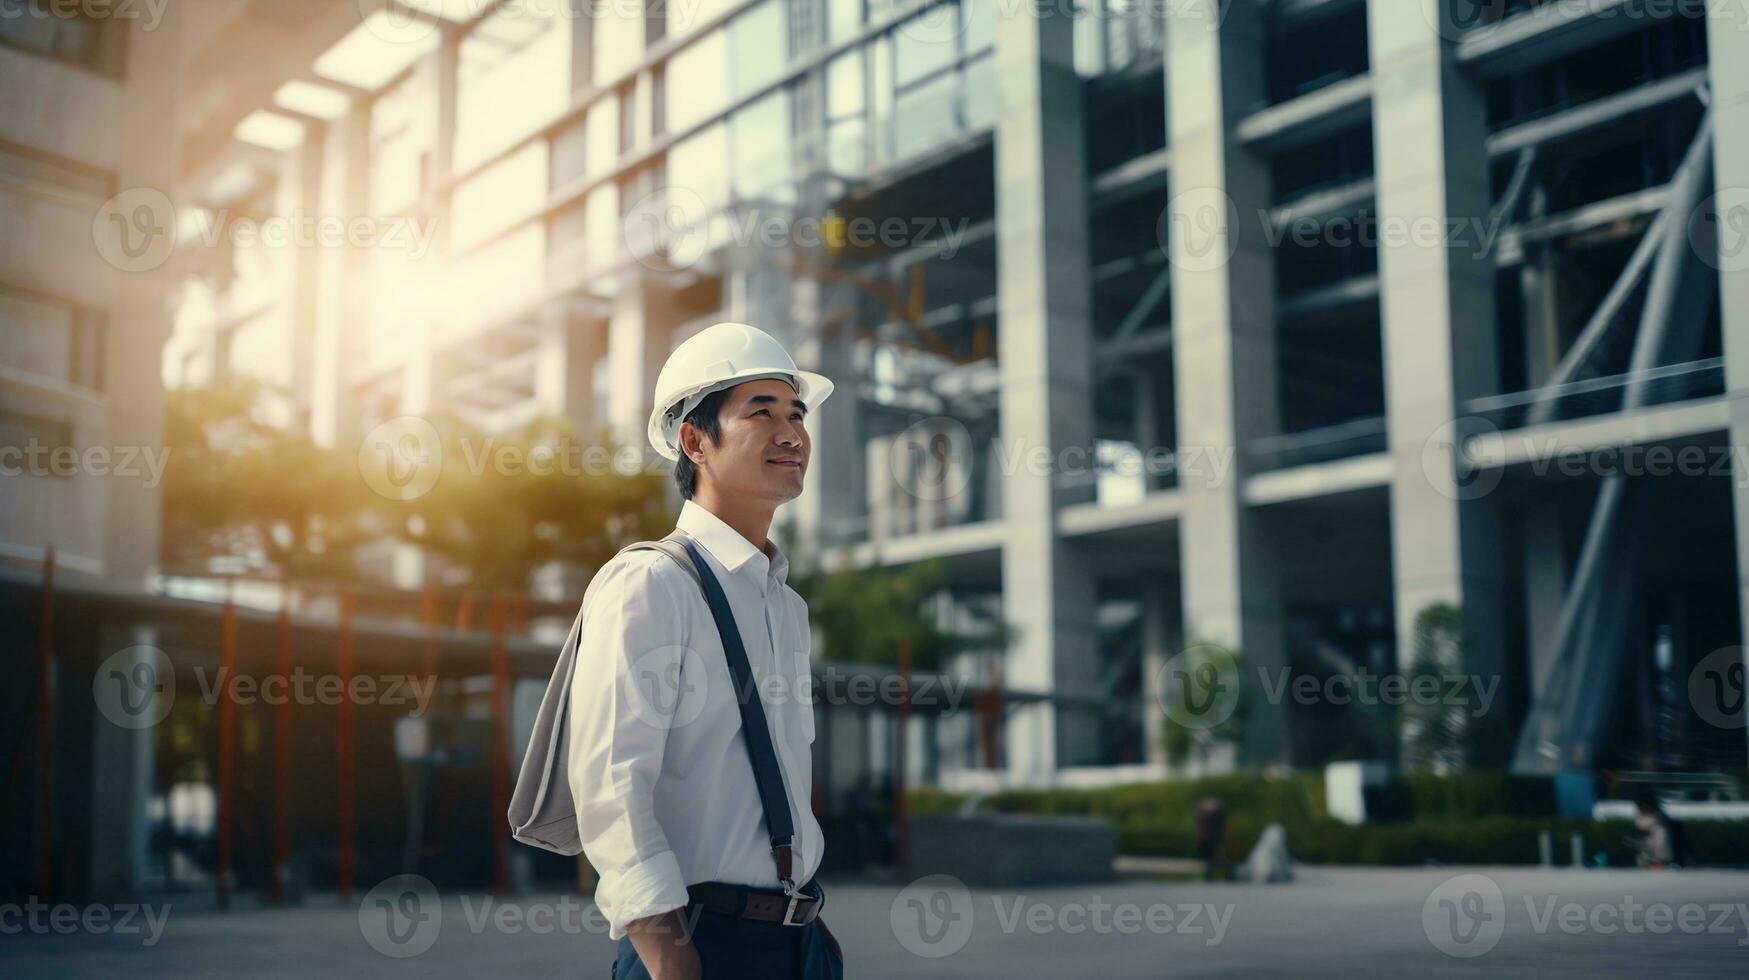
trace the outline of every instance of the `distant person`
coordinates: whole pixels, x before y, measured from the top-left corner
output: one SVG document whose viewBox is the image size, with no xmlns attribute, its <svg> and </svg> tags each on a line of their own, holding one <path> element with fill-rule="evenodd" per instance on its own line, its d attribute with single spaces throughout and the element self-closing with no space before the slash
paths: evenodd
<svg viewBox="0 0 1749 980">
<path fill-rule="evenodd" d="M 1204 864 L 1205 881 L 1216 881 L 1217 872 L 1226 878 L 1226 868 L 1222 853 L 1222 845 L 1226 828 L 1227 812 L 1223 803 L 1214 797 L 1202 799 L 1198 805 L 1196 814 L 1197 828 L 1197 854 Z"/>
<path fill-rule="evenodd" d="M 1641 867 L 1653 868 L 1680 867 L 1692 863 L 1686 830 L 1682 823 L 1665 812 L 1656 797 L 1649 793 L 1642 793 L 1636 799 L 1637 813 L 1634 820 L 1637 836 L 1635 840 L 1638 863 Z"/>
</svg>

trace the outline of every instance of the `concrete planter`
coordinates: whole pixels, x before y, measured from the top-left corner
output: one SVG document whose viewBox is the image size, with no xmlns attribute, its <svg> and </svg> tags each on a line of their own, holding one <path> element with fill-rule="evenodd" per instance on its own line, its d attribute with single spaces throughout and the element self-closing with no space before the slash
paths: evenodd
<svg viewBox="0 0 1749 980">
<path fill-rule="evenodd" d="M 990 887 L 1099 881 L 1113 878 L 1118 836 L 1111 822 L 1099 818 L 981 813 L 967 816 L 923 815 L 911 819 L 909 874 L 913 877 L 931 874 L 950 874 L 970 886 Z"/>
</svg>

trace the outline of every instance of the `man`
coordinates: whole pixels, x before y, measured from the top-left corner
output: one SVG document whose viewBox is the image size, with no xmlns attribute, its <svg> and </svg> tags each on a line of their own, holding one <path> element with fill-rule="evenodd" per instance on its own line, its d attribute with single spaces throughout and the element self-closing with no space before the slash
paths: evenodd
<svg viewBox="0 0 1749 980">
<path fill-rule="evenodd" d="M 787 856 L 796 890 L 784 890 L 720 633 L 698 583 L 664 553 L 647 550 L 624 551 L 600 570 L 587 590 L 570 703 L 568 772 L 584 852 L 600 876 L 595 898 L 620 946 L 613 976 L 684 980 L 721 977 L 800 978 L 837 946 L 815 915 L 824 895 L 811 881 L 823 853 L 823 836 L 811 810 L 811 747 L 816 729 L 808 693 L 810 634 L 806 604 L 786 583 L 788 559 L 767 533 L 777 506 L 801 495 L 811 453 L 805 418 L 832 391 L 832 381 L 802 370 L 772 337 L 746 324 L 720 322 L 680 344 L 661 371 L 647 434 L 658 452 L 676 462 L 675 477 L 684 501 L 676 526 L 690 535 L 728 598 L 768 725 L 795 838 Z"/>
</svg>

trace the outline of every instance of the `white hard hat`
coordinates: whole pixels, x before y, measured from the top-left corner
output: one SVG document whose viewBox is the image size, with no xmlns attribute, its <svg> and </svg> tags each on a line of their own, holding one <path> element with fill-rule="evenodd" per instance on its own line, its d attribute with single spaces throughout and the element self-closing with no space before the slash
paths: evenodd
<svg viewBox="0 0 1749 980">
<path fill-rule="evenodd" d="M 798 369 L 792 357 L 772 336 L 757 328 L 744 323 L 724 322 L 709 326 L 683 342 L 667 359 L 656 382 L 654 404 L 647 428 L 648 439 L 659 454 L 678 462 L 679 429 L 686 416 L 711 392 L 758 378 L 771 377 L 789 381 L 811 412 L 833 391 L 834 383 L 822 375 Z"/>
</svg>

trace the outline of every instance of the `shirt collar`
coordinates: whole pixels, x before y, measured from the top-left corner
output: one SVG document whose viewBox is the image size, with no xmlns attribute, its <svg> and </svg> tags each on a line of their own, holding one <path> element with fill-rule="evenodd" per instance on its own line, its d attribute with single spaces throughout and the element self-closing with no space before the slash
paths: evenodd
<svg viewBox="0 0 1749 980">
<path fill-rule="evenodd" d="M 774 538 L 767 537 L 768 552 L 763 552 L 715 514 L 688 498 L 683 503 L 676 525 L 695 539 L 731 573 L 737 573 L 750 562 L 753 569 L 779 584 L 785 583 L 789 564 L 787 557 Z"/>
</svg>

